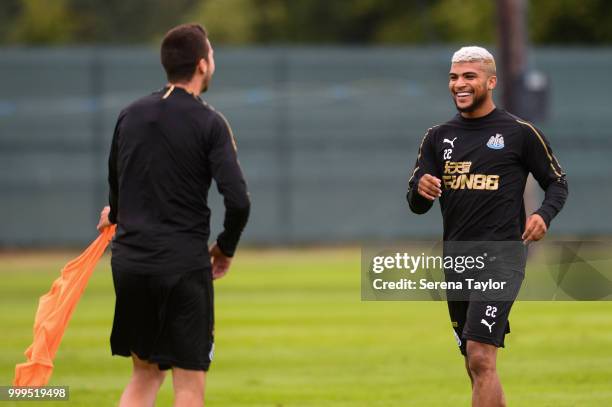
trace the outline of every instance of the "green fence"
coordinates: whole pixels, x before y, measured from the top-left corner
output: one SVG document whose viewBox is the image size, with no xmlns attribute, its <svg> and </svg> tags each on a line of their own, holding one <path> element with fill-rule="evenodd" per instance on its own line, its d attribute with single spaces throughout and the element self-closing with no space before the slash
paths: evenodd
<svg viewBox="0 0 612 407">
<path fill-rule="evenodd" d="M 451 47 L 430 48 L 221 48 L 216 50 L 217 71 L 209 92 L 203 97 L 228 117 L 238 141 L 240 159 L 250 187 L 253 202 L 252 217 L 244 238 L 251 243 L 286 244 L 306 242 L 369 241 L 440 236 L 441 222 L 437 204 L 432 212 L 421 217 L 409 213 L 404 196 L 420 140 L 428 127 L 445 121 L 455 113 L 446 87 Z M 98 213 L 106 200 L 106 159 L 115 119 L 123 105 L 164 85 L 164 77 L 155 48 L 61 48 L 57 49 L 0 49 L 0 192 L 0 246 L 49 246 L 81 244 L 94 236 Z M 610 151 L 612 138 L 605 121 L 610 117 L 608 74 L 612 71 L 612 49 L 537 49 L 531 50 L 530 63 L 548 75 L 551 83 L 549 119 L 541 124 L 567 174 L 571 193 L 565 209 L 554 223 L 551 232 L 559 234 L 611 234 L 608 212 L 612 202 Z M 220 228 L 220 198 L 212 193 L 215 231 Z"/>
</svg>

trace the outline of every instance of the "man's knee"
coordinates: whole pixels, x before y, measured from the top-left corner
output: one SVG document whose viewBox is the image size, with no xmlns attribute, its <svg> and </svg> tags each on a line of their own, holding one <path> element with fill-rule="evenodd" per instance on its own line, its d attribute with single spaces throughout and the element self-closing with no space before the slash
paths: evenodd
<svg viewBox="0 0 612 407">
<path fill-rule="evenodd" d="M 469 370 L 474 378 L 481 377 L 488 374 L 494 373 L 496 369 L 496 348 L 492 345 L 480 343 L 472 341 L 468 341 L 467 353 L 468 365 Z"/>
<path fill-rule="evenodd" d="M 150 382 L 154 382 L 158 385 L 162 384 L 164 380 L 166 372 L 159 369 L 158 365 L 139 359 L 137 356 L 133 355 L 133 370 L 134 376 L 138 379 Z"/>
<path fill-rule="evenodd" d="M 194 371 L 177 368 L 173 368 L 173 379 L 175 391 L 177 393 L 181 393 L 190 394 L 196 397 L 202 397 L 204 393 L 206 375 L 204 371 Z"/>
<path fill-rule="evenodd" d="M 135 369 L 134 371 L 139 377 L 148 381 L 156 383 L 159 387 L 163 383 L 166 373 L 158 369 Z"/>
</svg>

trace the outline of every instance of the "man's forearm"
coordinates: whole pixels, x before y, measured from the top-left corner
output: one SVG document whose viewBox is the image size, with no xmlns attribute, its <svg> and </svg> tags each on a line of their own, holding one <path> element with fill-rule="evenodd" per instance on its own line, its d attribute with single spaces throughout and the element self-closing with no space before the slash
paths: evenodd
<svg viewBox="0 0 612 407">
<path fill-rule="evenodd" d="M 220 250 L 228 257 L 232 257 L 234 254 L 241 236 L 242 232 L 244 229 L 248 220 L 250 211 L 250 204 L 247 205 L 239 208 L 227 208 L 225 213 L 224 226 L 224 230 L 217 238 L 217 244 Z"/>
<path fill-rule="evenodd" d="M 112 224 L 116 224 L 117 222 L 117 211 L 118 203 L 117 205 L 118 200 L 116 194 L 117 193 L 110 192 L 109 195 L 109 203 L 110 211 L 108 215 L 108 219 Z"/>
<path fill-rule="evenodd" d="M 563 179 L 563 182 L 557 182 L 551 183 L 545 192 L 545 198 L 541 206 L 535 213 L 541 216 L 546 224 L 548 228 L 552 220 L 560 211 L 563 207 L 568 195 L 568 189 L 567 184 Z"/>
<path fill-rule="evenodd" d="M 433 202 L 426 198 L 420 195 L 415 189 L 416 188 L 411 188 L 407 194 L 407 199 L 409 206 L 413 213 L 418 214 L 424 214 L 433 206 Z"/>
</svg>

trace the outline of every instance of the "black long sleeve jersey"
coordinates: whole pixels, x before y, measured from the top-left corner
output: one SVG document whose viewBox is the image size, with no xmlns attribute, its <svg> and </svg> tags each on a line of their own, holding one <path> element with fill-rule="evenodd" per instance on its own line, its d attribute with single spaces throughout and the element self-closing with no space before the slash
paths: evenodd
<svg viewBox="0 0 612 407">
<path fill-rule="evenodd" d="M 117 224 L 117 231 L 112 246 L 112 263 L 114 268 L 136 273 L 168 273 L 187 272 L 210 267 L 210 259 L 207 248 L 210 231 L 210 210 L 207 204 L 208 191 L 213 178 L 224 199 L 225 208 L 224 229 L 217 239 L 217 243 L 222 252 L 229 256 L 233 255 L 249 215 L 250 203 L 245 180 L 238 162 L 235 142 L 229 125 L 222 115 L 200 99 L 179 88 L 167 87 L 133 103 L 120 113 L 114 132 L 109 161 L 110 221 Z"/>
<path fill-rule="evenodd" d="M 528 122 L 497 108 L 488 115 L 475 119 L 467 119 L 459 114 L 446 123 L 429 129 L 423 138 L 409 186 L 407 197 L 411 210 L 419 214 L 427 212 L 434 203 L 418 194 L 418 182 L 424 174 L 430 174 L 442 180 L 442 195 L 440 199 L 445 241 L 519 241 L 524 230 L 526 217 L 523 196 L 528 173 L 532 173 L 545 193 L 545 198 L 541 206 L 535 213 L 541 215 L 547 226 L 564 205 L 568 192 L 566 177 L 550 146 L 541 131 Z"/>
</svg>

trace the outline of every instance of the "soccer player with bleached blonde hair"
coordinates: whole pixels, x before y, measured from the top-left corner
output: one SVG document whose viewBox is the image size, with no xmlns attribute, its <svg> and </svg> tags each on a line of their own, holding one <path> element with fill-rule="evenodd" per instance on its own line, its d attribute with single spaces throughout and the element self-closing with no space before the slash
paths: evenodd
<svg viewBox="0 0 612 407">
<path fill-rule="evenodd" d="M 419 214 L 426 213 L 439 198 L 443 221 L 444 252 L 454 256 L 468 254 L 480 255 L 486 258 L 484 270 L 471 274 L 449 268 L 444 270 L 447 281 L 462 281 L 469 287 L 470 279 L 480 282 L 486 280 L 508 283 L 506 288 L 492 294 L 472 289 L 455 293 L 447 290 L 447 299 L 452 328 L 472 383 L 472 405 L 479 407 L 505 406 L 505 399 L 496 368 L 497 349 L 504 346 L 505 335 L 510 332 L 508 317 L 524 276 L 528 243 L 543 239 L 551 223 L 566 201 L 568 190 L 565 174 L 542 132 L 531 123 L 495 107 L 492 93 L 497 84 L 495 58 L 483 47 L 470 46 L 461 48 L 453 54 L 449 75 L 449 90 L 458 112 L 452 119 L 427 131 L 420 145 L 416 162 L 409 184 L 407 199 L 412 212 Z M 545 192 L 545 197 L 539 209 L 527 217 L 523 200 L 526 181 L 530 172 Z"/>
</svg>

